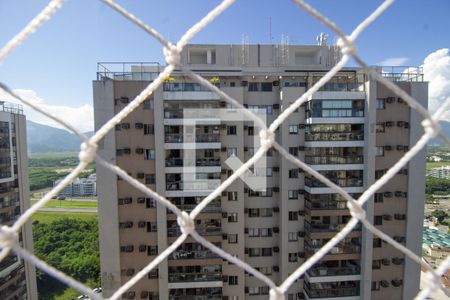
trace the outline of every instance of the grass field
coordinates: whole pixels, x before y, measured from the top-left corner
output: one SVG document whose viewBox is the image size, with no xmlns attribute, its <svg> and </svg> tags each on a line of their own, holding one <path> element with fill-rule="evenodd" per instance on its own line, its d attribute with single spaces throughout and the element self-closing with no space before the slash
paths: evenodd
<svg viewBox="0 0 450 300">
<path fill-rule="evenodd" d="M 97 208 L 97 202 L 86 202 L 78 201 L 58 200 L 50 200 L 45 206 L 45 207 L 54 208 L 82 208 Z M 38 200 L 31 200 L 31 205 L 35 204 Z"/>
<path fill-rule="evenodd" d="M 450 162 L 427 162 L 426 164 L 426 168 L 428 169 L 444 166 L 449 166 L 450 164 Z"/>
<path fill-rule="evenodd" d="M 83 213 L 61 212 L 42 212 L 38 211 L 33 215 L 32 220 L 34 221 L 38 221 L 42 223 L 48 223 L 58 219 L 69 218 L 74 218 L 82 220 L 90 220 L 98 218 L 96 213 Z"/>
<path fill-rule="evenodd" d="M 32 159 L 53 159 L 51 160 L 64 159 L 69 158 L 78 157 L 78 153 L 76 152 L 47 152 L 45 153 L 32 153 L 28 156 Z"/>
</svg>

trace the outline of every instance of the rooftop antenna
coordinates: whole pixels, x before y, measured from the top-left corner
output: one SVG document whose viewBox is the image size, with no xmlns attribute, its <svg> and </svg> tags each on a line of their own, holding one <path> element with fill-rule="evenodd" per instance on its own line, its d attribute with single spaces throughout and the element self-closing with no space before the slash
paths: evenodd
<svg viewBox="0 0 450 300">
<path fill-rule="evenodd" d="M 272 20 L 270 15 L 269 20 L 269 44 L 272 44 L 273 39 L 272 34 Z"/>
<path fill-rule="evenodd" d="M 322 31 L 317 37 L 316 39 L 317 41 L 317 45 L 321 46 L 325 46 L 327 45 L 328 35 L 323 33 Z"/>
</svg>

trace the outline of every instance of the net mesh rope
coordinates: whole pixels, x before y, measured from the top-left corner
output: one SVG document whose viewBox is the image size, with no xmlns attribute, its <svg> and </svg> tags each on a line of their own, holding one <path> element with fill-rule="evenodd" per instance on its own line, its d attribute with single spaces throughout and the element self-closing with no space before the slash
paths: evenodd
<svg viewBox="0 0 450 300">
<path fill-rule="evenodd" d="M 436 137 L 443 139 L 446 145 L 450 146 L 450 140 L 441 130 L 438 121 L 450 107 L 450 98 L 432 115 L 413 98 L 375 70 L 368 67 L 358 55 L 355 42 L 359 35 L 392 4 L 395 0 L 386 0 L 371 14 L 360 23 L 350 35 L 346 35 L 339 27 L 308 4 L 300 0 L 292 0 L 296 5 L 327 26 L 339 37 L 337 45 L 341 48 L 342 56 L 340 61 L 324 76 L 277 117 L 272 124 L 268 127 L 254 114 L 237 101 L 226 94 L 207 80 L 180 64 L 180 54 L 183 49 L 194 36 L 228 8 L 236 0 L 224 0 L 193 26 L 189 28 L 176 44 L 171 43 L 157 31 L 111 0 L 101 1 L 142 29 L 162 44 L 167 65 L 154 81 L 152 82 L 124 108 L 100 128 L 92 137 L 88 138 L 58 116 L 52 115 L 36 104 L 30 102 L 18 95 L 1 82 L 0 88 L 9 95 L 60 124 L 79 137 L 82 142 L 78 165 L 65 178 L 34 205 L 23 213 L 12 226 L 3 225 L 0 229 L 0 261 L 4 259 L 11 251 L 50 275 L 93 299 L 103 299 L 101 295 L 94 293 L 90 288 L 52 267 L 20 246 L 18 236 L 23 225 L 41 208 L 82 172 L 90 162 L 96 159 L 98 163 L 120 177 L 134 187 L 166 207 L 177 215 L 177 221 L 182 234 L 152 261 L 118 289 L 114 293 L 109 299 L 118 299 L 135 284 L 165 259 L 190 236 L 205 247 L 259 279 L 270 288 L 269 299 L 274 300 L 285 299 L 286 293 L 290 286 L 351 232 L 359 222 L 368 230 L 397 249 L 427 270 L 424 288 L 417 294 L 416 299 L 426 299 L 430 293 L 440 289 L 449 297 L 450 293 L 441 283 L 441 276 L 450 268 L 450 256 L 434 269 L 406 247 L 375 227 L 367 218 L 363 206 L 375 193 L 404 167 L 420 151 L 424 148 L 429 140 Z M 228 103 L 245 111 L 245 115 L 259 125 L 261 146 L 257 152 L 189 213 L 181 210 L 165 198 L 130 176 L 125 171 L 96 155 L 97 144 L 106 134 L 138 107 L 159 87 L 175 68 L 180 69 L 193 80 L 215 92 Z M 271 148 L 276 149 L 284 158 L 322 182 L 336 193 L 345 198 L 351 217 L 348 223 L 330 240 L 302 264 L 279 285 L 244 261 L 224 251 L 208 241 L 196 232 L 194 222 L 197 215 L 214 199 L 267 152 Z M 423 119 L 422 124 L 425 132 L 417 142 L 380 178 L 375 182 L 357 199 L 352 198 L 347 192 L 300 160 L 293 156 L 275 141 L 275 131 L 291 113 L 295 111 L 346 65 L 350 58 L 362 67 L 365 73 L 388 88 L 420 114 Z M 0 62 L 44 23 L 63 5 L 63 0 L 51 0 L 43 10 L 0 50 Z"/>
</svg>

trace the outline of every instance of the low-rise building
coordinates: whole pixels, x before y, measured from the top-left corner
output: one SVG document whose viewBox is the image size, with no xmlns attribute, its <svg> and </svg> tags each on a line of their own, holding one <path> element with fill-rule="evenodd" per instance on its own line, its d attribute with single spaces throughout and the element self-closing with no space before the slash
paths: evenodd
<svg viewBox="0 0 450 300">
<path fill-rule="evenodd" d="M 97 196 L 96 179 L 96 174 L 92 174 L 85 178 L 78 178 L 74 180 L 61 191 L 57 196 L 64 197 L 88 197 Z M 54 184 L 55 187 L 62 180 L 58 180 Z"/>
</svg>

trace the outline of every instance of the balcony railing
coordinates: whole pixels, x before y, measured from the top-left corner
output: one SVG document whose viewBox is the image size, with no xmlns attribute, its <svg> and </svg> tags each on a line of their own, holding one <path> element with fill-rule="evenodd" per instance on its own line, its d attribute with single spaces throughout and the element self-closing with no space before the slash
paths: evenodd
<svg viewBox="0 0 450 300">
<path fill-rule="evenodd" d="M 181 167 L 186 166 L 191 167 L 195 166 L 200 167 L 219 166 L 221 165 L 220 158 L 198 158 L 194 159 L 174 158 L 166 158 L 166 167 Z"/>
<path fill-rule="evenodd" d="M 197 225 L 195 229 L 200 235 L 207 236 L 215 236 L 220 235 L 222 234 L 221 227 L 201 225 Z M 182 234 L 180 229 L 178 228 L 168 228 L 167 231 L 167 235 L 170 237 L 174 237 L 179 236 Z"/>
<path fill-rule="evenodd" d="M 222 281 L 222 274 L 220 273 L 186 273 L 182 274 L 169 274 L 169 282 L 173 283 L 174 282 L 199 282 L 218 281 Z"/>
<path fill-rule="evenodd" d="M 344 297 L 359 296 L 360 291 L 359 287 L 328 288 L 328 287 L 321 289 L 312 289 L 307 285 L 305 285 L 304 288 L 310 299 L 311 298 L 319 298 Z"/>
<path fill-rule="evenodd" d="M 178 250 L 174 252 L 169 256 L 169 259 L 173 260 L 186 259 L 201 259 L 216 258 L 220 258 L 220 256 L 209 250 Z"/>
<path fill-rule="evenodd" d="M 362 187 L 363 185 L 363 180 L 359 178 L 327 178 L 330 180 L 334 183 L 341 187 Z M 304 183 L 305 181 L 305 186 L 312 187 L 312 188 L 329 187 L 324 183 L 322 182 L 312 178 L 306 177 Z"/>
<path fill-rule="evenodd" d="M 360 141 L 364 140 L 364 135 L 362 131 L 360 132 L 321 132 L 309 133 L 305 133 L 305 141 Z"/>
<path fill-rule="evenodd" d="M 197 181 L 187 182 L 180 181 L 168 182 L 166 184 L 166 190 L 169 191 L 186 191 L 207 190 L 213 190 L 217 188 L 220 184 L 220 180 L 195 180 Z"/>
<path fill-rule="evenodd" d="M 209 119 L 214 118 L 219 118 L 218 114 L 217 116 L 211 115 L 213 108 L 204 106 L 206 107 L 190 108 L 186 108 L 186 109 L 190 110 L 189 115 L 185 116 L 183 112 L 185 110 L 183 109 L 165 109 L 164 112 L 164 118 L 169 119 L 181 119 L 187 117 L 190 118 L 194 118 L 192 117 L 199 118 Z M 195 109 L 195 113 L 194 115 L 194 111 Z"/>
<path fill-rule="evenodd" d="M 220 142 L 220 134 L 208 134 L 186 135 L 177 133 L 175 134 L 166 133 L 165 136 L 165 142 L 168 143 L 184 143 L 182 142 L 189 143 L 202 143 L 204 142 L 209 143 L 216 142 Z"/>
<path fill-rule="evenodd" d="M 324 164 L 362 164 L 364 156 L 360 155 L 356 155 L 354 156 L 350 156 L 346 157 L 340 156 L 305 156 L 305 162 L 309 164 L 315 165 Z"/>
<path fill-rule="evenodd" d="M 169 300 L 222 300 L 224 296 L 220 295 L 185 295 L 183 296 L 169 296 Z"/>
<path fill-rule="evenodd" d="M 364 110 L 362 109 L 329 109 L 324 108 L 320 109 L 308 110 L 306 112 L 306 118 L 338 118 L 359 117 L 364 117 Z"/>
<path fill-rule="evenodd" d="M 338 276 L 355 275 L 360 273 L 360 267 L 356 265 L 352 266 L 332 267 L 323 266 L 310 268 L 307 272 L 309 276 L 313 277 L 324 276 Z"/>
<path fill-rule="evenodd" d="M 333 255 L 334 254 L 353 254 L 360 253 L 361 248 L 360 245 L 348 244 L 338 244 L 330 250 L 329 254 Z M 318 252 L 325 243 L 319 245 L 318 244 L 314 245 L 306 244 L 305 247 L 306 252 L 310 254 L 314 254 L 314 253 Z"/>
<path fill-rule="evenodd" d="M 344 83 L 337 83 L 329 82 L 325 84 L 318 90 L 321 91 L 339 91 L 343 92 L 348 91 L 362 91 L 363 89 L 363 83 L 356 83 L 352 82 Z"/>
<path fill-rule="evenodd" d="M 344 200 L 340 201 L 326 200 L 327 201 L 316 200 L 310 201 L 312 200 L 305 199 L 305 207 L 310 210 L 326 210 L 335 209 L 343 210 L 348 209 L 346 204 L 348 202 Z"/>
<path fill-rule="evenodd" d="M 209 203 L 201 212 L 204 213 L 208 213 L 221 212 L 221 204 L 220 202 L 216 203 L 212 202 L 213 203 Z M 179 205 L 175 204 L 180 210 L 188 212 L 188 213 L 192 211 L 198 204 L 183 204 Z M 169 214 L 173 214 L 173 213 L 170 209 L 167 210 Z"/>
<path fill-rule="evenodd" d="M 311 232 L 336 232 L 340 231 L 344 228 L 346 224 L 331 224 L 315 223 L 311 224 L 311 223 L 305 220 L 304 227 L 305 225 L 305 230 Z M 355 231 L 360 231 L 361 229 L 361 225 L 359 224 L 352 230 Z"/>
</svg>

